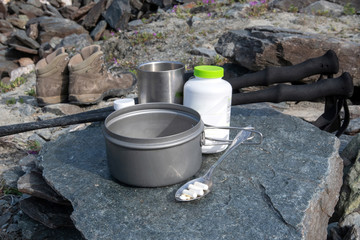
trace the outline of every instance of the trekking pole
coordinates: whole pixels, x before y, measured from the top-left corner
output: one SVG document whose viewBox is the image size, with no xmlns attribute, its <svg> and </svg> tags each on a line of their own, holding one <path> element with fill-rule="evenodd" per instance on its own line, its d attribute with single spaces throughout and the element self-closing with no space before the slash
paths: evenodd
<svg viewBox="0 0 360 240">
<path fill-rule="evenodd" d="M 301 63 L 292 66 L 274 67 L 268 67 L 264 70 L 253 73 L 246 74 L 236 78 L 233 78 L 226 80 L 231 84 L 234 89 L 239 89 L 244 87 L 253 86 L 267 86 L 274 83 L 297 82 L 303 78 L 318 74 L 326 75 L 335 74 L 339 71 L 339 64 L 338 59 L 335 52 L 329 49 L 323 56 L 309 59 Z"/>
<path fill-rule="evenodd" d="M 352 96 L 354 88 L 352 78 L 349 73 L 345 72 L 339 78 L 322 79 L 314 83 L 301 85 L 291 85 L 281 84 L 262 90 L 252 92 L 242 93 L 237 93 L 232 95 L 232 105 L 236 105 L 252 103 L 266 102 L 270 102 L 277 103 L 285 101 L 308 101 L 316 99 L 321 97 L 334 96 L 343 96 L 344 98 L 348 98 Z"/>
<path fill-rule="evenodd" d="M 4 126 L 0 126 L 0 137 L 33 130 L 52 127 L 64 126 L 83 123 L 103 121 L 110 113 L 114 111 L 113 107 L 108 107 L 106 108 L 98 109 L 80 113 L 52 119 L 42 121 L 25 123 L 16 124 Z"/>
</svg>

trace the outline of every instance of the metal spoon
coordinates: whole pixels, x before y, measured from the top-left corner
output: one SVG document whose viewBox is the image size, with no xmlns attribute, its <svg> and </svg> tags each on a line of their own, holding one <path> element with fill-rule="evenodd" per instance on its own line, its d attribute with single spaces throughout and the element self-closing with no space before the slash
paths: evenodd
<svg viewBox="0 0 360 240">
<path fill-rule="evenodd" d="M 249 143 L 252 144 L 257 144 L 262 143 L 262 135 L 260 132 L 254 131 L 252 127 L 246 127 L 245 130 L 241 130 L 235 137 L 230 145 L 220 158 L 211 166 L 204 176 L 194 179 L 186 183 L 178 189 L 174 196 L 177 201 L 190 201 L 202 198 L 209 193 L 212 187 L 213 183 L 211 179 L 214 169 L 231 153 L 234 149 L 245 141 L 250 138 L 252 132 L 260 135 L 260 142 L 258 143 Z M 183 195 L 185 189 L 186 193 L 190 186 L 193 190 L 190 195 L 186 194 Z M 192 195 L 194 191 L 200 194 Z M 188 197 L 191 196 L 193 197 Z"/>
</svg>

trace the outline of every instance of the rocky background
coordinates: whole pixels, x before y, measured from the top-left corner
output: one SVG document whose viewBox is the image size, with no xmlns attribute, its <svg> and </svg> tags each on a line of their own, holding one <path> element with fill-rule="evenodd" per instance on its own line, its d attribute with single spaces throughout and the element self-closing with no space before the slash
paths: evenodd
<svg viewBox="0 0 360 240">
<path fill-rule="evenodd" d="M 260 70 L 267 66 L 285 66 L 299 63 L 309 58 L 323 55 L 329 49 L 334 50 L 340 58 L 340 74 L 346 70 L 354 77 L 355 93 L 349 101 L 351 120 L 345 135 L 341 137 L 341 155 L 344 161 L 344 183 L 339 203 L 329 226 L 329 239 L 354 239 L 360 235 L 358 173 L 360 117 L 360 14 L 360 2 L 356 0 L 306 1 L 275 0 L 271 1 L 246 1 L 210 0 L 197 1 L 145 0 L 60 1 L 30 1 L 3 1 L 0 6 L 0 68 L 1 74 L 0 125 L 44 120 L 112 105 L 113 99 L 107 99 L 96 105 L 87 107 L 64 104 L 51 105 L 41 108 L 37 106 L 35 89 L 36 77 L 34 70 L 37 61 L 62 46 L 71 54 L 75 54 L 86 45 L 101 44 L 110 71 L 135 71 L 137 64 L 155 60 L 172 60 L 184 62 L 190 72 L 195 65 L 210 64 L 224 66 L 226 70 L 226 77 L 238 76 L 246 72 Z M 61 128 L 57 127 L 17 134 L 0 138 L 0 239 L 81 239 L 81 234 L 73 228 L 69 216 L 72 207 L 45 183 L 35 165 L 37 154 L 45 142 L 53 141 L 63 134 L 85 128 L 89 124 L 81 124 Z M 279 111 L 299 117 L 307 121 L 313 121 L 323 113 L 324 104 L 321 100 L 312 102 L 270 104 Z M 136 97 L 136 90 L 126 96 Z M 64 206 L 56 211 L 58 205 Z"/>
</svg>

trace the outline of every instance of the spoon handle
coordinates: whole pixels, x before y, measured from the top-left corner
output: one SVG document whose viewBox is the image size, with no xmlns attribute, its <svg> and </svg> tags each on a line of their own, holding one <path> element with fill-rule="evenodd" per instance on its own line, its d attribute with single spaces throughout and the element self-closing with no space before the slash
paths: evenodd
<svg viewBox="0 0 360 240">
<path fill-rule="evenodd" d="M 236 135 L 231 144 L 221 156 L 209 169 L 204 176 L 204 177 L 206 180 L 210 180 L 212 174 L 214 169 L 231 153 L 234 149 L 242 143 L 249 138 L 253 130 L 251 129 L 254 129 L 250 127 L 246 127 L 249 128 L 249 131 L 245 130 L 242 130 Z"/>
</svg>

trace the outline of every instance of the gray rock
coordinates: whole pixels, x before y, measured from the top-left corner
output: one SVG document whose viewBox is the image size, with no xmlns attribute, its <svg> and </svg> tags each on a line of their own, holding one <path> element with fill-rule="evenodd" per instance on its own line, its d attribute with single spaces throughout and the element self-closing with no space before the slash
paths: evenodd
<svg viewBox="0 0 360 240">
<path fill-rule="evenodd" d="M 19 160 L 19 165 L 21 168 L 23 172 L 27 173 L 34 169 L 35 169 L 36 165 L 36 155 L 32 154 L 28 154 L 28 155 L 24 157 Z"/>
<path fill-rule="evenodd" d="M 102 15 L 109 25 L 111 27 L 114 29 L 119 29 L 123 30 L 126 29 L 131 13 L 131 8 L 129 0 L 112 0 L 111 4 Z"/>
<path fill-rule="evenodd" d="M 41 121 L 42 121 L 55 118 L 57 117 L 57 115 L 50 113 L 45 113 L 45 114 L 38 116 L 38 120 Z"/>
<path fill-rule="evenodd" d="M 8 208 L 9 206 L 8 202 L 6 200 L 0 199 L 0 212 L 4 212 L 3 211 L 4 208 Z"/>
<path fill-rule="evenodd" d="M 198 47 L 200 48 L 195 48 L 190 50 L 190 53 L 194 55 L 205 56 L 211 58 L 215 57 L 218 54 L 215 51 L 215 50 L 204 48 Z"/>
<path fill-rule="evenodd" d="M 20 207 L 22 211 L 33 219 L 40 222 L 46 226 L 50 228 L 69 227 L 73 227 L 73 224 L 70 218 L 70 215 L 72 211 L 72 207 L 70 206 L 60 205 L 41 199 L 33 197 L 29 197 L 20 201 Z"/>
<path fill-rule="evenodd" d="M 71 104 L 61 103 L 57 104 L 54 104 L 43 107 L 43 111 L 47 113 L 53 113 L 53 114 L 62 116 L 65 115 L 73 114 L 82 112 L 82 110 L 79 106 Z"/>
<path fill-rule="evenodd" d="M 350 5 L 350 7 L 353 7 L 357 9 L 355 10 L 360 10 L 360 2 L 357 0 L 328 0 L 329 2 L 333 2 L 339 4 L 343 6 Z"/>
<path fill-rule="evenodd" d="M 41 164 L 44 178 L 52 187 L 72 203 L 74 210 L 71 216 L 77 229 L 81 231 L 86 239 L 182 239 L 190 235 L 192 239 L 221 239 L 325 239 L 329 217 L 333 213 L 342 181 L 342 162 L 338 155 L 339 139 L 297 118 L 285 115 L 261 105 L 248 105 L 232 108 L 231 126 L 244 126 L 251 125 L 264 134 L 264 142 L 259 146 L 241 146 L 230 155 L 214 173 L 214 187 L 212 193 L 202 200 L 188 203 L 176 203 L 173 195 L 181 184 L 159 188 L 134 188 L 117 183 L 110 175 L 107 164 L 104 140 L 99 126 L 95 125 L 84 130 L 67 134 L 46 145 L 41 152 Z M 218 159 L 218 155 L 203 155 L 203 165 L 197 176 L 202 174 Z"/>
<path fill-rule="evenodd" d="M 11 217 L 11 212 L 6 212 L 6 213 L 0 216 L 0 227 L 7 223 L 10 219 Z"/>
<path fill-rule="evenodd" d="M 85 17 L 83 22 L 82 25 L 87 29 L 89 29 L 96 26 L 97 22 L 101 15 L 105 10 L 108 3 L 108 1 L 106 0 L 100 0 L 100 1 L 96 3 L 96 4 L 88 13 Z"/>
<path fill-rule="evenodd" d="M 63 17 L 59 11 L 54 7 L 50 4 L 45 4 L 46 9 L 49 11 L 46 11 L 50 13 L 50 15 L 53 15 L 51 16 L 59 18 L 63 18 Z"/>
<path fill-rule="evenodd" d="M 20 177 L 17 183 L 17 187 L 20 192 L 28 194 L 35 197 L 47 200 L 54 203 L 65 205 L 70 205 L 70 202 L 66 200 L 58 194 L 46 183 L 41 174 L 41 172 L 35 171 L 30 171 L 30 172 Z"/>
<path fill-rule="evenodd" d="M 66 19 L 59 18 L 53 17 L 40 17 L 29 20 L 27 24 L 27 27 L 32 24 L 38 24 L 39 34 L 38 38 L 38 42 L 41 44 L 50 41 L 54 36 L 62 38 L 74 34 L 81 34 L 88 33 L 82 26 L 73 21 Z"/>
<path fill-rule="evenodd" d="M 8 74 L 6 75 L 10 76 L 11 71 L 18 68 L 20 66 L 14 62 L 13 59 L 9 59 L 8 54 L 14 50 L 6 49 L 5 49 L 0 51 L 0 72 L 4 73 L 2 74 Z"/>
<path fill-rule="evenodd" d="M 20 29 L 25 29 L 26 24 L 29 19 L 28 18 L 26 15 L 21 15 L 17 16 L 10 16 L 5 19 L 8 21 L 14 26 Z"/>
<path fill-rule="evenodd" d="M 36 55 L 38 54 L 38 50 L 37 50 L 30 48 L 26 47 L 26 46 L 10 43 L 9 46 L 10 46 L 17 50 L 18 51 L 23 52 L 29 54 Z"/>
<path fill-rule="evenodd" d="M 59 10 L 59 11 L 63 17 L 67 18 L 68 19 L 74 20 L 72 16 L 74 16 L 79 9 L 78 7 L 71 5 L 67 6 L 65 6 L 60 9 Z"/>
<path fill-rule="evenodd" d="M 344 170 L 344 181 L 343 185 L 341 189 L 339 200 L 336 207 L 336 213 L 332 218 L 336 220 L 343 218 L 352 213 L 358 210 L 360 203 L 360 181 L 359 177 L 360 173 L 360 152 L 358 149 L 358 154 L 353 164 L 348 166 Z M 356 147 L 359 149 L 360 144 Z M 352 142 L 348 143 L 351 144 Z"/>
<path fill-rule="evenodd" d="M 2 44 L 6 44 L 8 39 L 7 36 L 3 35 L 5 34 L 0 33 L 0 43 Z"/>
<path fill-rule="evenodd" d="M 350 105 L 349 108 L 350 114 L 350 118 L 360 118 L 360 105 Z"/>
<path fill-rule="evenodd" d="M 294 30 L 271 27 L 254 27 L 243 30 L 236 30 L 230 31 L 222 35 L 215 46 L 215 50 L 220 54 L 253 71 L 263 70 L 266 66 L 275 66 L 294 65 L 302 62 L 310 58 L 318 57 L 324 55 L 327 49 L 331 49 L 335 51 L 339 59 L 340 73 L 347 71 L 352 75 L 355 86 L 360 86 L 360 43 L 349 42 L 339 39 L 331 38 L 330 40 L 327 36 L 308 34 Z"/>
<path fill-rule="evenodd" d="M 37 134 L 33 134 L 27 139 L 29 140 L 39 142 L 37 143 L 41 145 L 39 146 L 42 146 L 47 142 Z"/>
<path fill-rule="evenodd" d="M 51 229 L 38 222 L 37 222 L 29 217 L 25 214 L 23 214 L 23 215 L 19 221 L 19 226 L 21 230 L 23 239 L 27 239 L 42 240 L 42 239 L 61 240 L 83 240 L 83 239 L 79 231 L 78 231 L 74 228 L 65 228 Z"/>
<path fill-rule="evenodd" d="M 353 138 L 341 153 L 341 157 L 350 160 L 353 164 L 355 161 L 355 160 L 359 153 L 360 149 L 360 134 L 356 134 Z"/>
<path fill-rule="evenodd" d="M 20 104 L 20 106 L 18 108 L 20 114 L 22 115 L 29 116 L 33 115 L 36 111 L 33 106 L 29 105 L 30 104 L 22 103 L 24 104 Z"/>
<path fill-rule="evenodd" d="M 14 33 L 14 37 L 26 46 L 29 47 L 33 49 L 38 49 L 40 46 L 40 44 L 31 38 L 27 36 L 26 32 L 23 30 L 16 30 Z"/>
<path fill-rule="evenodd" d="M 50 48 L 57 49 L 57 47 L 61 42 L 63 39 L 63 38 L 55 37 L 54 37 L 47 43 L 52 47 Z M 66 37 L 65 38 L 70 37 L 68 36 Z M 69 35 L 71 36 L 73 35 Z"/>
<path fill-rule="evenodd" d="M 339 224 L 339 226 L 343 229 L 351 229 L 346 236 L 348 238 L 342 238 L 348 240 L 346 239 L 353 240 L 360 239 L 360 214 L 357 212 L 353 212 L 345 217 Z"/>
<path fill-rule="evenodd" d="M 94 41 L 98 41 L 101 37 L 105 30 L 106 30 L 107 24 L 105 20 L 101 20 L 91 32 L 90 35 Z"/>
<path fill-rule="evenodd" d="M 339 138 L 340 142 L 341 142 L 339 150 L 340 153 L 346 148 L 353 138 L 353 136 L 345 134 L 342 134 Z M 342 154 L 340 154 L 340 155 L 343 159 Z"/>
<path fill-rule="evenodd" d="M 38 0 L 29 0 L 26 2 L 38 8 L 40 8 L 42 5 L 42 3 Z"/>
<path fill-rule="evenodd" d="M 350 132 L 350 134 L 359 133 L 360 131 L 360 118 L 355 118 L 357 119 L 351 119 L 349 124 L 345 132 L 345 133 L 349 134 Z"/>
<path fill-rule="evenodd" d="M 52 137 L 52 133 L 51 130 L 46 128 L 47 129 L 41 129 L 36 131 L 36 135 L 37 134 L 42 138 L 47 141 L 50 141 Z"/>
<path fill-rule="evenodd" d="M 19 100 L 24 103 L 28 105 L 37 106 L 36 98 L 32 96 L 28 96 L 24 95 L 26 96 L 19 96 Z M 27 79 L 29 78 L 27 77 L 26 77 Z M 33 71 L 35 70 L 30 70 Z M 21 75 L 21 72 L 20 73 Z"/>
<path fill-rule="evenodd" d="M 286 0 L 273 0 L 275 1 L 271 1 L 270 6 L 272 8 L 278 8 L 284 11 L 288 11 L 292 8 L 296 8 L 299 10 L 300 10 L 309 5 L 312 3 L 316 2 L 318 0 L 304 0 L 300 1 Z"/>
<path fill-rule="evenodd" d="M 344 7 L 338 4 L 332 3 L 327 1 L 321 0 L 322 1 L 318 1 L 311 4 L 307 7 L 303 9 L 304 12 L 308 14 L 313 14 L 329 16 L 338 17 L 342 15 L 343 13 Z"/>
<path fill-rule="evenodd" d="M 225 15 L 228 18 L 242 18 L 246 16 L 246 10 L 247 4 L 237 3 L 233 4 L 233 7 L 226 12 Z"/>
<path fill-rule="evenodd" d="M 13 31 L 15 31 L 15 29 L 10 22 L 6 21 L 7 20 L 0 19 L 0 29 L 1 33 L 2 33 L 6 36 L 10 36 Z"/>
<path fill-rule="evenodd" d="M 19 231 L 20 228 L 19 228 L 18 224 L 13 224 L 15 223 L 11 224 L 7 227 L 7 228 L 6 232 L 9 233 L 11 233 Z"/>
<path fill-rule="evenodd" d="M 2 178 L 6 186 L 8 186 L 12 188 L 16 188 L 17 186 L 17 182 L 19 178 L 23 175 L 23 172 L 20 166 L 15 166 L 11 168 L 4 172 L 3 171 Z"/>
<path fill-rule="evenodd" d="M 128 23 L 129 28 L 132 29 L 136 29 L 136 27 L 144 25 L 143 21 L 139 19 L 131 21 Z"/>
<path fill-rule="evenodd" d="M 72 34 L 68 36 L 65 37 L 57 46 L 57 48 L 62 47 L 74 49 L 75 51 L 80 52 L 81 49 L 92 44 L 93 42 L 93 41 L 89 34 L 83 33 L 85 34 Z"/>
<path fill-rule="evenodd" d="M 33 5 L 26 3 L 22 3 L 24 2 L 17 1 L 16 3 L 19 7 L 21 12 L 29 17 L 29 19 L 37 17 L 44 16 L 44 11 L 40 8 L 36 7 Z"/>
</svg>

